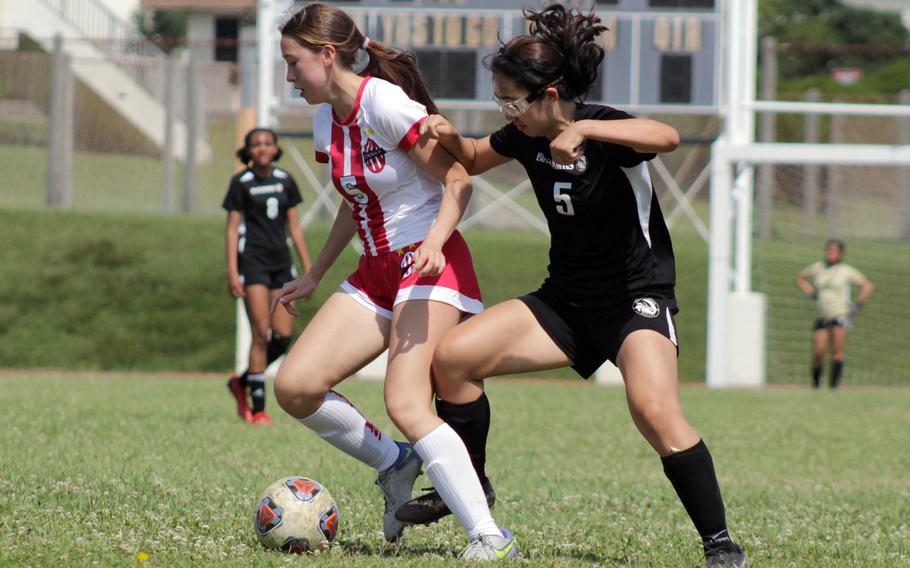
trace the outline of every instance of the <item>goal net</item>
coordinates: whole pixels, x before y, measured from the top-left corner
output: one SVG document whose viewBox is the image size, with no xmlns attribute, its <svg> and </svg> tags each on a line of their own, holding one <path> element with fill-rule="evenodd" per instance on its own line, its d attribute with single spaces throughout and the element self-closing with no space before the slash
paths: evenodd
<svg viewBox="0 0 910 568">
<path fill-rule="evenodd" d="M 847 385 L 869 385 L 908 384 L 907 350 L 910 345 L 910 333 L 906 324 L 910 315 L 910 297 L 906 283 L 910 277 L 910 167 L 842 165 L 832 163 L 817 165 L 787 165 L 770 163 L 756 168 L 752 284 L 755 291 L 767 294 L 767 378 L 771 383 L 805 383 L 809 381 L 812 329 L 816 317 L 814 304 L 796 285 L 795 278 L 807 265 L 824 259 L 825 242 L 832 237 L 846 242 L 844 261 L 860 270 L 876 287 L 870 299 L 853 321 L 846 342 L 844 380 Z M 816 127 L 834 142 L 853 144 L 893 144 L 900 141 L 906 117 L 818 117 Z M 859 289 L 852 290 L 854 300 Z"/>
</svg>

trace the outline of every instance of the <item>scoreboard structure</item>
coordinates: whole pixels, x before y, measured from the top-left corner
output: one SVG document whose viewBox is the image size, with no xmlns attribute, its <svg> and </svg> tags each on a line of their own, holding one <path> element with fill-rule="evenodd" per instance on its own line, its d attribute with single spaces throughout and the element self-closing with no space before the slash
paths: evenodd
<svg viewBox="0 0 910 568">
<path fill-rule="evenodd" d="M 606 51 L 597 82 L 587 100 L 593 102 L 603 102 L 641 113 L 692 114 L 716 114 L 720 103 L 720 0 L 599 0 L 580 8 L 586 10 L 591 7 L 609 29 L 598 38 Z M 414 52 L 423 76 L 439 105 L 448 108 L 492 108 L 492 88 L 489 71 L 483 67 L 483 59 L 496 50 L 500 42 L 527 31 L 521 9 L 542 5 L 520 0 L 372 0 L 334 3 L 351 15 L 365 35 L 384 44 Z M 301 103 L 288 88 L 282 86 L 279 104 L 293 106 Z M 278 14 L 296 4 L 288 0 L 275 0 L 274 13 Z M 278 85 L 274 78 L 268 84 Z"/>
</svg>

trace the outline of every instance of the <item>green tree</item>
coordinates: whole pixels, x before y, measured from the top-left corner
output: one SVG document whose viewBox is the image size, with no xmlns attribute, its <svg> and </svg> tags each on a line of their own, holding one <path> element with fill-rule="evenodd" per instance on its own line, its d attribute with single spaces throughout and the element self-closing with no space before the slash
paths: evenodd
<svg viewBox="0 0 910 568">
<path fill-rule="evenodd" d="M 897 89 L 910 87 L 910 76 L 904 81 L 892 81 L 896 53 L 881 47 L 907 45 L 910 40 L 910 35 L 897 14 L 888 13 L 845 6 L 837 0 L 761 0 L 759 11 L 759 35 L 774 37 L 781 43 L 803 46 L 800 50 L 787 52 L 779 59 L 779 70 L 782 87 L 791 81 L 827 89 L 832 86 L 825 84 L 833 67 L 860 67 L 865 71 L 866 77 L 887 76 L 888 80 L 876 81 L 880 85 L 889 85 Z"/>
<path fill-rule="evenodd" d="M 134 13 L 134 21 L 137 29 L 151 41 L 155 43 L 163 50 L 167 52 L 185 43 L 187 26 L 187 14 L 181 11 L 173 10 L 155 10 L 151 11 L 142 11 Z"/>
</svg>

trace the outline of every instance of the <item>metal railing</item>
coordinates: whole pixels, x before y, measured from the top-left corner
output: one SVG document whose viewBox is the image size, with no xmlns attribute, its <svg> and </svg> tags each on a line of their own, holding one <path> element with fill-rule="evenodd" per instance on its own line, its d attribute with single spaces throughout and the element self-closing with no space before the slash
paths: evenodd
<svg viewBox="0 0 910 568">
<path fill-rule="evenodd" d="M 104 4 L 96 0 L 38 0 L 55 12 L 76 29 L 83 34 L 83 38 L 87 40 L 156 97 L 160 99 L 156 85 L 158 77 L 153 73 L 143 72 L 143 69 L 163 67 L 166 56 L 162 50 L 138 31 L 135 27 L 120 17 Z"/>
</svg>

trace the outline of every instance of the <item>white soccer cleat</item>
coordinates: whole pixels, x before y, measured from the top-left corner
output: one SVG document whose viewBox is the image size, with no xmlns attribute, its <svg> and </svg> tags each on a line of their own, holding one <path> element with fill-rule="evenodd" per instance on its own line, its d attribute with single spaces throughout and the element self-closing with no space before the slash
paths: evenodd
<svg viewBox="0 0 910 568">
<path fill-rule="evenodd" d="M 475 561 L 493 562 L 508 559 L 518 558 L 518 549 L 513 536 L 507 529 L 501 529 L 502 536 L 482 535 L 472 538 L 466 548 L 460 553 L 459 558 L 464 560 Z"/>
<path fill-rule="evenodd" d="M 398 508 L 410 500 L 414 483 L 421 470 L 422 461 L 411 444 L 396 442 L 400 449 L 400 457 L 397 463 L 379 474 L 376 484 L 383 493 L 385 500 L 383 523 L 383 531 L 385 539 L 389 542 L 395 542 L 402 536 L 405 524 L 394 517 Z"/>
</svg>

